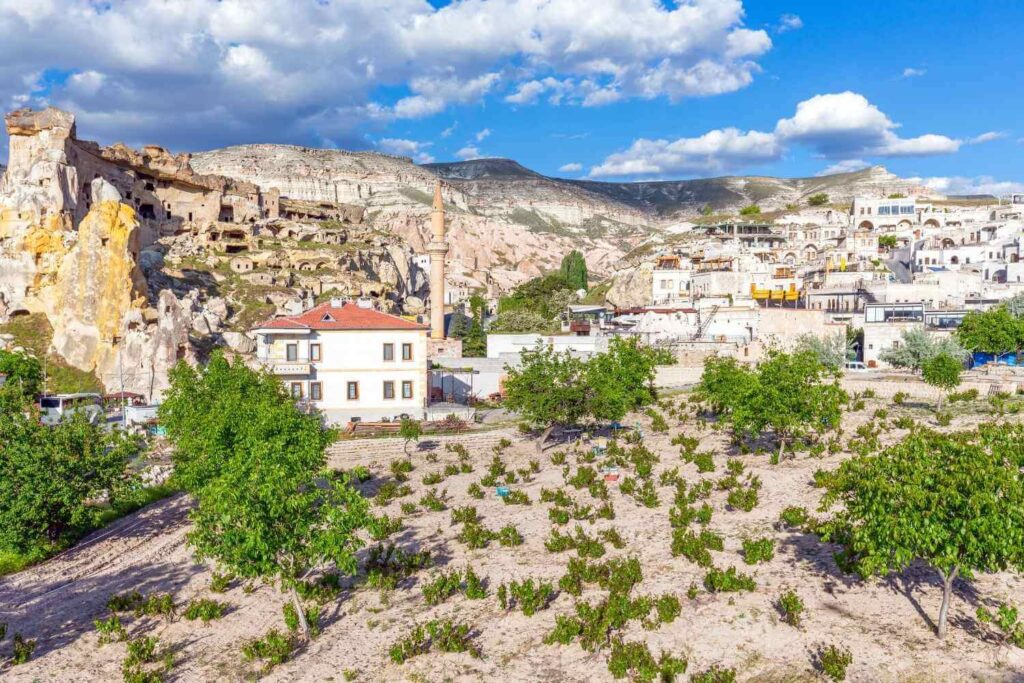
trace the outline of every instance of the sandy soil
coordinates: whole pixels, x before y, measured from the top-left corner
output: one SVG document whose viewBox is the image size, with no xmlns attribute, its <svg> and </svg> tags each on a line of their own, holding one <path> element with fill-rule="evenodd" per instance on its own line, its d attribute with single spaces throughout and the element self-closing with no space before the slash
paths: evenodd
<svg viewBox="0 0 1024 683">
<path fill-rule="evenodd" d="M 759 505 L 749 513 L 727 509 L 724 491 L 711 494 L 714 516 L 709 528 L 725 536 L 725 551 L 713 553 L 716 567 L 733 566 L 757 578 L 757 590 L 748 593 L 684 595 L 691 583 L 701 584 L 705 570 L 670 553 L 670 487 L 659 487 L 660 508 L 645 509 L 613 487 L 611 494 L 617 519 L 584 526 L 588 533 L 614 526 L 628 542 L 622 551 L 607 545 L 607 557 L 631 554 L 640 558 L 645 576 L 635 594 L 676 593 L 683 603 L 682 615 L 674 622 L 649 632 L 633 621 L 623 636 L 646 641 L 655 655 L 662 649 L 687 657 L 691 674 L 715 664 L 736 668 L 740 680 L 773 681 L 816 680 L 810 657 L 820 644 L 838 643 L 854 654 L 847 681 L 1024 681 L 1024 651 L 993 642 L 973 617 L 977 606 L 1005 599 L 1024 604 L 1024 579 L 1009 574 L 983 575 L 974 583 L 957 582 L 946 643 L 937 640 L 931 626 L 939 607 L 940 585 L 936 574 L 920 566 L 892 579 L 865 583 L 839 573 L 831 556 L 834 549 L 808 535 L 774 528 L 781 510 L 790 504 L 816 508 L 819 493 L 810 485 L 814 469 L 834 467 L 846 454 L 817 459 L 803 455 L 772 467 L 764 455 L 737 456 L 763 481 Z M 323 634 L 292 660 L 265 676 L 270 681 L 343 681 L 345 670 L 365 681 L 415 680 L 610 681 L 606 653 L 589 654 L 577 646 L 543 645 L 557 614 L 571 612 L 575 598 L 563 593 L 534 617 L 501 611 L 492 591 L 500 582 L 530 577 L 558 581 L 572 552 L 550 554 L 543 545 L 552 526 L 539 490 L 564 486 L 560 467 L 550 464 L 551 447 L 541 458 L 542 470 L 531 483 L 520 485 L 534 504 L 510 507 L 493 496 L 474 501 L 465 490 L 485 474 L 493 441 L 504 432 L 477 441 L 467 438 L 477 471 L 450 477 L 442 484 L 454 505 L 475 504 L 488 529 L 514 523 L 526 539 L 522 546 L 471 551 L 455 539 L 461 527 L 450 524 L 450 512 L 420 512 L 405 518 L 406 527 L 391 539 L 405 549 L 430 549 L 437 568 L 463 568 L 468 563 L 491 582 L 492 596 L 475 602 L 458 595 L 435 607 L 425 605 L 420 586 L 436 570 L 424 570 L 385 599 L 365 587 L 348 592 L 326 609 Z M 231 603 L 230 613 L 207 628 L 183 619 L 126 619 L 131 635 L 155 634 L 176 650 L 175 681 L 242 680 L 255 677 L 256 667 L 241 658 L 240 644 L 272 627 L 282 628 L 282 595 L 267 585 L 247 594 L 238 584 L 221 597 L 209 593 L 209 570 L 193 563 L 186 542 L 188 497 L 178 495 L 122 520 L 64 554 L 28 571 L 0 579 L 0 621 L 38 641 L 34 658 L 25 665 L 0 670 L 4 681 L 119 681 L 124 644 L 98 645 L 92 621 L 106 615 L 104 604 L 111 594 L 131 590 L 173 593 L 179 605 L 195 597 L 214 597 Z M 483 657 L 430 653 L 397 666 L 388 661 L 387 648 L 416 624 L 440 616 L 471 623 Z M 369 493 L 389 478 L 388 463 L 401 448 L 393 441 L 371 441 L 360 447 L 340 446 L 331 460 L 336 467 L 368 464 L 376 477 L 365 485 Z M 420 499 L 423 476 L 457 460 L 434 442 L 414 454 L 413 495 L 372 511 L 400 515 L 400 502 Z M 700 477 L 693 465 L 682 463 L 669 435 L 652 434 L 648 426 L 645 443 L 662 458 L 655 472 L 677 466 L 691 483 Z M 774 560 L 752 567 L 744 564 L 739 551 L 743 537 L 768 534 L 778 541 Z M 797 589 L 808 609 L 800 630 L 781 622 L 772 603 L 785 588 Z M 536 454 L 532 442 L 518 438 L 502 458 L 511 467 L 524 467 Z M 702 448 L 716 451 L 717 477 L 723 476 L 727 449 L 720 433 L 702 431 Z M 847 435 L 882 403 L 869 401 L 868 409 L 848 417 Z M 953 426 L 966 426 L 987 418 L 965 415 Z M 575 500 L 590 504 L 589 494 L 566 487 Z M 671 420 L 671 434 L 696 431 Z M 884 436 L 890 442 L 905 433 L 894 429 Z M 596 599 L 602 592 L 588 589 L 582 599 Z M 438 454 L 437 464 L 425 462 L 426 452 Z"/>
</svg>

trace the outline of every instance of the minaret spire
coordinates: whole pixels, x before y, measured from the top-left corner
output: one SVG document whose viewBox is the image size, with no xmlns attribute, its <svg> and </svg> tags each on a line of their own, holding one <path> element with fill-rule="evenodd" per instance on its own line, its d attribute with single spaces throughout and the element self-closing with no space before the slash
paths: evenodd
<svg viewBox="0 0 1024 683">
<path fill-rule="evenodd" d="M 430 297 L 431 319 L 431 338 L 437 340 L 445 339 L 444 316 L 445 286 L 445 258 L 449 248 L 445 238 L 445 219 L 441 185 L 441 181 L 437 180 L 434 191 L 433 206 L 431 216 L 431 239 L 427 246 L 427 251 L 430 256 Z"/>
</svg>

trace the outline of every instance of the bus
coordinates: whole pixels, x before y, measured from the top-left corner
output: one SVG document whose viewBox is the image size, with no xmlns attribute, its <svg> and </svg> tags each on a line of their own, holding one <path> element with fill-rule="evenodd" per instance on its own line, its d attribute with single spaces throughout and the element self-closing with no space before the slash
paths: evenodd
<svg viewBox="0 0 1024 683">
<path fill-rule="evenodd" d="M 75 413 L 80 412 L 84 414 L 90 423 L 95 424 L 102 420 L 104 415 L 101 396 L 96 393 L 76 393 L 45 396 L 40 398 L 41 422 L 46 425 L 57 425 Z"/>
</svg>

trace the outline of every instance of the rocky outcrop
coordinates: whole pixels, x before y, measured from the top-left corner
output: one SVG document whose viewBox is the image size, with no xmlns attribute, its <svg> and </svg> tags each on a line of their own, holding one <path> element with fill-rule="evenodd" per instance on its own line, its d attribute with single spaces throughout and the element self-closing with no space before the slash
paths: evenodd
<svg viewBox="0 0 1024 683">
<path fill-rule="evenodd" d="M 630 265 L 615 272 L 611 280 L 611 286 L 606 295 L 606 303 L 618 308 L 633 308 L 647 305 L 651 299 L 654 264 L 650 262 L 643 262 L 638 265 Z"/>
</svg>

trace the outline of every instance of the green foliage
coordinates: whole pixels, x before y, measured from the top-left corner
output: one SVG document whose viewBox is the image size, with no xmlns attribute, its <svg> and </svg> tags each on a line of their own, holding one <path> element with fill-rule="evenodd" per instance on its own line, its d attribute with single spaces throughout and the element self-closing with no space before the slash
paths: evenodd
<svg viewBox="0 0 1024 683">
<path fill-rule="evenodd" d="M 16 632 L 13 636 L 13 652 L 10 660 L 12 665 L 20 665 L 29 662 L 36 647 L 36 640 L 32 639 L 25 639 L 23 635 Z"/>
<path fill-rule="evenodd" d="M 808 205 L 814 207 L 818 207 L 826 205 L 829 201 L 829 197 L 826 193 L 820 192 L 809 196 L 807 199 Z"/>
<path fill-rule="evenodd" d="M 408 452 L 408 446 L 411 441 L 418 441 L 423 432 L 421 422 L 409 418 L 402 418 L 398 435 L 404 440 L 406 452 Z"/>
<path fill-rule="evenodd" d="M 471 524 L 479 522 L 480 519 L 476 507 L 468 506 L 456 507 L 451 510 L 451 524 L 467 523 Z"/>
<path fill-rule="evenodd" d="M 508 495 L 504 496 L 502 500 L 507 505 L 530 505 L 531 501 L 526 493 L 520 490 L 513 490 L 508 493 Z"/>
<path fill-rule="evenodd" d="M 117 430 L 109 431 L 98 425 L 92 425 L 82 412 L 54 427 L 42 426 L 34 416 L 26 415 L 21 406 L 0 404 L 0 552 L 12 552 L 38 559 L 62 548 L 103 523 L 105 507 L 94 504 L 96 500 L 108 497 L 111 509 L 118 510 L 144 493 L 129 464 L 139 451 L 140 441 Z"/>
<path fill-rule="evenodd" d="M 961 392 L 953 392 L 948 395 L 948 399 L 951 403 L 958 402 L 970 402 L 978 399 L 979 392 L 975 387 Z"/>
<path fill-rule="evenodd" d="M 569 288 L 576 290 L 588 288 L 588 272 L 586 263 L 583 254 L 577 250 L 572 250 L 562 258 L 559 272 Z"/>
<path fill-rule="evenodd" d="M 468 495 L 475 499 L 484 499 L 484 492 L 480 484 L 474 482 L 469 485 L 467 489 Z"/>
<path fill-rule="evenodd" d="M 674 681 L 686 671 L 687 661 L 683 658 L 676 658 L 662 651 L 659 659 L 655 660 L 644 642 L 624 642 L 618 638 L 612 641 L 608 665 L 609 672 L 617 679 L 628 677 L 634 683 L 650 683 L 656 680 L 666 682 Z"/>
<path fill-rule="evenodd" d="M 1024 435 L 1024 426 L 998 426 L 965 433 L 943 434 L 924 429 L 912 431 L 903 441 L 874 455 L 864 454 L 845 461 L 827 481 L 821 509 L 838 508 L 831 520 L 822 526 L 822 537 L 845 547 L 838 560 L 864 577 L 901 571 L 918 559 L 934 567 L 944 582 L 943 606 L 937 624 L 940 638 L 945 634 L 945 618 L 954 579 L 959 575 L 968 578 L 976 571 L 994 572 L 1024 565 L 1024 461 L 1019 444 Z"/>
<path fill-rule="evenodd" d="M 502 609 L 514 609 L 517 605 L 526 617 L 532 616 L 539 610 L 546 609 L 554 594 L 554 589 L 551 583 L 530 578 L 523 581 L 514 581 L 508 584 L 501 584 L 497 590 L 498 599 Z"/>
<path fill-rule="evenodd" d="M 374 546 L 369 549 L 365 566 L 367 574 L 367 584 L 374 588 L 385 590 L 390 590 L 395 588 L 399 580 L 410 576 L 417 571 L 430 566 L 431 562 L 430 552 L 426 550 L 410 553 L 401 549 L 391 543 L 386 546 L 381 544 Z"/>
<path fill-rule="evenodd" d="M 390 462 L 389 469 L 396 482 L 404 482 L 408 480 L 408 474 L 414 470 L 414 466 L 410 459 L 405 459 L 403 460 L 394 460 Z"/>
<path fill-rule="evenodd" d="M 704 588 L 710 592 L 726 592 L 753 591 L 756 587 L 756 583 L 753 578 L 738 572 L 735 567 L 731 566 L 723 571 L 716 568 L 710 569 L 706 574 L 704 580 Z"/>
<path fill-rule="evenodd" d="M 497 532 L 496 537 L 500 545 L 507 547 L 512 547 L 522 545 L 524 540 L 522 535 L 514 525 L 508 524 L 503 527 Z"/>
<path fill-rule="evenodd" d="M 410 495 L 412 491 L 411 487 L 407 485 L 400 485 L 394 481 L 388 481 L 380 486 L 374 499 L 375 504 L 382 507 L 386 506 L 394 499 Z"/>
<path fill-rule="evenodd" d="M 1006 603 L 999 603 L 995 614 L 983 606 L 979 606 L 976 613 L 979 622 L 986 624 L 993 624 L 999 631 L 999 639 L 1020 648 L 1024 648 L 1024 622 L 1020 618 L 1018 608 Z"/>
<path fill-rule="evenodd" d="M 790 528 L 801 528 L 808 520 L 808 513 L 806 508 L 797 506 L 787 506 L 780 514 L 780 520 Z"/>
<path fill-rule="evenodd" d="M 846 670 L 853 660 L 851 652 L 846 648 L 832 644 L 820 648 L 816 655 L 816 662 L 818 667 L 823 673 L 834 681 L 843 681 L 846 677 Z"/>
<path fill-rule="evenodd" d="M 471 626 L 464 624 L 460 624 L 449 619 L 433 620 L 415 627 L 409 635 L 393 644 L 389 649 L 389 657 L 395 664 L 402 664 L 412 657 L 430 652 L 433 647 L 442 652 L 467 652 L 477 658 L 481 654 L 470 639 Z"/>
<path fill-rule="evenodd" d="M 898 245 L 898 239 L 896 235 L 880 235 L 878 239 L 878 244 L 880 248 L 887 249 L 895 249 Z"/>
<path fill-rule="evenodd" d="M 184 619 L 193 620 L 201 620 L 204 624 L 216 619 L 221 618 L 224 614 L 228 605 L 225 603 L 203 598 L 204 599 L 193 599 L 186 607 L 183 613 Z"/>
<path fill-rule="evenodd" d="M 490 541 L 495 538 L 495 533 L 477 522 L 464 524 L 463 528 L 457 538 L 461 542 L 471 549 L 481 549 L 487 547 Z"/>
<path fill-rule="evenodd" d="M 703 531 L 698 534 L 684 528 L 677 528 L 673 530 L 671 550 L 673 556 L 682 556 L 702 567 L 711 567 L 713 562 L 709 549 L 721 551 L 723 547 L 722 538 L 708 531 Z"/>
<path fill-rule="evenodd" d="M 794 350 L 798 352 L 809 352 L 815 355 L 821 365 L 834 372 L 842 371 L 846 362 L 855 359 L 856 353 L 852 344 L 852 340 L 842 333 L 834 334 L 827 338 L 823 338 L 813 334 L 809 333 L 798 336 L 796 340 Z"/>
<path fill-rule="evenodd" d="M 96 630 L 99 635 L 98 644 L 101 646 L 108 643 L 119 642 L 126 640 L 128 636 L 127 632 L 119 617 L 115 614 L 110 616 L 106 619 L 98 619 L 93 622 Z"/>
<path fill-rule="evenodd" d="M 918 372 L 926 360 L 943 352 L 956 359 L 963 359 L 967 358 L 967 353 L 955 337 L 949 336 L 940 337 L 931 335 L 922 329 L 915 328 L 903 331 L 900 345 L 883 350 L 879 355 L 879 359 L 897 368 L 903 368 Z"/>
<path fill-rule="evenodd" d="M 459 591 L 462 584 L 462 574 L 456 570 L 452 572 L 443 572 L 439 574 L 432 580 L 422 585 L 422 590 L 425 600 L 428 605 L 435 605 L 440 604 Z"/>
<path fill-rule="evenodd" d="M 760 215 L 761 211 L 760 207 L 756 204 L 753 204 L 742 207 L 738 213 L 742 216 L 755 216 Z"/>
<path fill-rule="evenodd" d="M 43 392 L 43 371 L 41 362 L 35 357 L 23 352 L 0 350 L 0 375 L 6 375 L 6 383 L 3 387 L 4 391 L 16 391 L 22 399 L 30 399 Z"/>
<path fill-rule="evenodd" d="M 571 285 L 561 273 L 553 273 L 532 279 L 519 285 L 509 296 L 501 298 L 498 304 L 498 319 L 491 327 L 492 331 L 512 332 L 513 330 L 505 328 L 504 322 L 511 313 L 529 314 L 543 322 L 548 327 L 524 331 L 541 331 L 550 327 L 550 322 L 565 310 L 566 306 L 576 301 L 575 290 L 579 288 Z"/>
<path fill-rule="evenodd" d="M 442 491 L 439 495 L 436 488 L 432 488 L 419 499 L 419 504 L 431 511 L 442 511 L 447 509 L 447 496 L 446 491 Z"/>
<path fill-rule="evenodd" d="M 122 663 L 122 675 L 125 683 L 159 683 L 173 668 L 173 653 L 170 649 L 159 651 L 159 638 L 152 636 L 135 638 L 127 643 L 127 654 Z"/>
<path fill-rule="evenodd" d="M 746 564 L 751 565 L 769 561 L 774 558 L 775 552 L 775 540 L 767 536 L 759 539 L 744 539 L 742 543 L 743 559 Z"/>
<path fill-rule="evenodd" d="M 265 660 L 268 669 L 288 661 L 296 645 L 292 637 L 282 633 L 276 629 L 271 629 L 260 638 L 253 639 L 243 644 L 242 649 L 243 656 L 248 660 Z"/>
<path fill-rule="evenodd" d="M 1014 316 L 1004 305 L 985 311 L 968 311 L 956 332 L 957 339 L 964 347 L 973 351 L 995 354 L 1002 354 L 1019 351 L 1024 345 L 1024 320 Z"/>
<path fill-rule="evenodd" d="M 776 603 L 776 607 L 786 623 L 794 627 L 800 627 L 802 620 L 802 616 L 805 609 L 803 601 L 795 591 L 788 590 L 780 595 Z"/>
<path fill-rule="evenodd" d="M 736 679 L 736 673 L 734 669 L 721 667 L 718 665 L 712 665 L 711 667 L 701 672 L 694 674 L 690 679 L 690 683 L 735 683 Z"/>
<path fill-rule="evenodd" d="M 211 592 L 218 593 L 223 593 L 227 591 L 235 577 L 231 574 L 227 574 L 214 572 L 211 577 L 210 588 Z"/>
<path fill-rule="evenodd" d="M 372 540 L 377 541 L 381 541 L 402 530 L 403 526 L 401 517 L 389 517 L 386 513 L 378 517 L 372 515 L 368 515 L 366 527 Z"/>
</svg>

